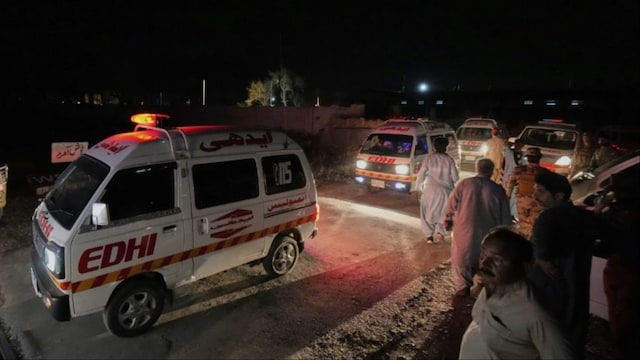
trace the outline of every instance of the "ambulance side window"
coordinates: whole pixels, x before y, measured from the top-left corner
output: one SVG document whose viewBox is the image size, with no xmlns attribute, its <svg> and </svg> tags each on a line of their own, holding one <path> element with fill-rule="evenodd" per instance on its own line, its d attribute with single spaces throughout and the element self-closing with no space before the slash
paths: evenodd
<svg viewBox="0 0 640 360">
<path fill-rule="evenodd" d="M 415 152 L 415 156 L 420 155 L 428 153 L 428 145 L 426 141 L 426 137 L 424 136 L 420 136 L 418 137 L 417 138 L 417 142 Z"/>
<path fill-rule="evenodd" d="M 174 175 L 176 167 L 175 162 L 162 164 L 145 166 L 121 170 L 113 177 L 107 186 L 101 201 L 108 204 L 110 220 L 114 221 L 134 217 L 140 215 L 173 209 L 175 205 L 174 200 Z"/>
<path fill-rule="evenodd" d="M 259 193 L 256 163 L 254 159 L 243 159 L 237 160 L 194 165 L 192 169 L 194 186 L 195 208 L 200 209 L 258 197 Z"/>
<path fill-rule="evenodd" d="M 264 175 L 266 192 L 269 195 L 302 188 L 306 186 L 306 177 L 300 159 L 294 154 L 271 156 L 262 158 L 262 167 Z"/>
</svg>

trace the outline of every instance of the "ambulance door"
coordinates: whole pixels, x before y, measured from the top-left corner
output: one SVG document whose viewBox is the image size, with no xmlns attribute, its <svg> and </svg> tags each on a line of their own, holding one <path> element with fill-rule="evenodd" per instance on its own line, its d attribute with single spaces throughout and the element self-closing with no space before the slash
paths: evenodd
<svg viewBox="0 0 640 360">
<path fill-rule="evenodd" d="M 237 266 L 262 257 L 265 244 L 261 235 L 263 228 L 263 216 L 260 198 L 256 159 L 252 157 L 225 157 L 224 161 L 214 161 L 203 159 L 190 160 L 193 186 L 193 220 L 192 224 L 194 243 L 194 277 L 200 278 Z"/>
<path fill-rule="evenodd" d="M 107 205 L 109 221 L 108 225 L 102 226 L 82 225 L 72 243 L 70 255 L 70 268 L 73 285 L 72 307 L 74 315 L 80 315 L 104 308 L 115 286 L 122 280 L 142 272 L 155 271 L 161 272 L 169 285 L 184 276 L 185 265 L 181 258 L 176 256 L 184 252 L 184 226 L 183 213 L 177 205 L 177 179 L 176 164 L 172 162 L 129 168 L 118 171 L 107 184 L 97 201 Z"/>
</svg>

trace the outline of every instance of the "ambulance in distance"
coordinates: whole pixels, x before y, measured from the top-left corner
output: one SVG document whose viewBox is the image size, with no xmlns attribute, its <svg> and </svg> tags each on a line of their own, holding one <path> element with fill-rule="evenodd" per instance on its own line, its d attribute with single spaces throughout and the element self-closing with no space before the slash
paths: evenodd
<svg viewBox="0 0 640 360">
<path fill-rule="evenodd" d="M 416 183 L 417 175 L 424 157 L 429 153 L 435 151 L 433 145 L 435 138 L 444 137 L 448 139 L 447 153 L 452 156 L 458 166 L 460 162 L 460 155 L 455 130 L 448 123 L 419 119 L 415 120 L 407 119 L 390 119 L 371 131 L 360 147 L 356 158 L 355 181 L 359 184 L 367 186 L 371 189 L 386 189 L 400 192 L 417 193 L 418 187 Z"/>
</svg>

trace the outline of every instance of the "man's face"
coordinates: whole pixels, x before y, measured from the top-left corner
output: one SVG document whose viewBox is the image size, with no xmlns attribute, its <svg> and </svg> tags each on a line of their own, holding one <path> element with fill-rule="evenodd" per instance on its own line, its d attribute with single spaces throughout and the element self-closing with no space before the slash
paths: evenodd
<svg viewBox="0 0 640 360">
<path fill-rule="evenodd" d="M 488 290 L 492 292 L 499 287 L 507 285 L 519 280 L 518 273 L 514 267 L 515 265 L 510 254 L 506 251 L 500 241 L 490 238 L 483 241 L 481 245 L 481 250 L 479 264 L 480 273 L 483 284 Z"/>
<path fill-rule="evenodd" d="M 556 200 L 553 194 L 549 191 L 541 184 L 535 183 L 534 186 L 533 198 L 541 207 L 545 209 L 550 208 L 556 205 Z"/>
</svg>

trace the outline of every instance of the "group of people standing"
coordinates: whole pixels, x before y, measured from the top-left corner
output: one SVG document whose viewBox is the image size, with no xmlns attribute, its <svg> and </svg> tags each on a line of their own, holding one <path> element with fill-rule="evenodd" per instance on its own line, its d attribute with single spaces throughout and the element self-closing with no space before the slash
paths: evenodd
<svg viewBox="0 0 640 360">
<path fill-rule="evenodd" d="M 436 140 L 434 153 L 424 158 L 418 177 L 422 190 L 420 210 L 423 229 L 430 243 L 442 241 L 447 230 L 451 232 L 451 260 L 453 281 L 457 296 L 476 298 L 472 312 L 472 321 L 464 335 L 460 350 L 460 358 L 583 358 L 589 317 L 589 294 L 592 247 L 595 240 L 605 238 L 609 230 L 595 213 L 574 206 L 570 199 L 572 191 L 568 178 L 540 166 L 540 148 L 530 147 L 523 154 L 521 142 L 510 147 L 494 133 L 496 149 L 488 152 L 494 159 L 488 157 L 477 160 L 475 176 L 460 180 L 454 160 L 446 153 L 447 139 Z"/>
</svg>

